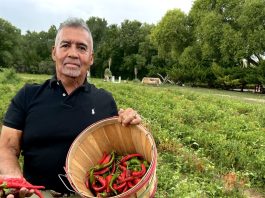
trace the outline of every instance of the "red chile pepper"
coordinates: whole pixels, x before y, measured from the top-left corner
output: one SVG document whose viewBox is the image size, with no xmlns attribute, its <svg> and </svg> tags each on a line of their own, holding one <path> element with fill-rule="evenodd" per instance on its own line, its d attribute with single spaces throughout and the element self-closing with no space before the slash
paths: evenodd
<svg viewBox="0 0 265 198">
<path fill-rule="evenodd" d="M 107 185 L 106 192 L 108 193 L 112 192 L 110 190 L 110 187 L 109 187 L 112 176 L 111 174 L 109 175 L 105 178 L 106 180 Z"/>
<path fill-rule="evenodd" d="M 124 170 L 118 177 L 118 181 L 123 181 L 125 179 L 126 175 L 126 170 Z"/>
<path fill-rule="evenodd" d="M 117 182 L 119 184 L 125 182 L 132 181 L 136 178 L 131 176 L 130 177 L 126 177 L 124 180 Z"/>
<path fill-rule="evenodd" d="M 141 178 L 135 178 L 133 181 L 133 182 L 135 185 L 141 181 Z"/>
<path fill-rule="evenodd" d="M 118 187 L 117 183 L 114 183 L 113 185 L 113 189 L 117 190 L 116 189 L 117 185 Z"/>
<path fill-rule="evenodd" d="M 113 161 L 112 165 L 111 174 L 114 174 L 116 170 L 116 165 L 114 161 Z"/>
<path fill-rule="evenodd" d="M 90 184 L 88 176 L 85 181 L 85 185 L 88 190 L 90 188 Z"/>
<path fill-rule="evenodd" d="M 95 170 L 94 175 L 102 175 L 107 172 L 109 171 L 109 167 L 107 167 L 98 171 L 96 171 Z"/>
<path fill-rule="evenodd" d="M 144 157 L 140 154 L 136 153 L 134 154 L 130 154 L 123 157 L 120 162 L 122 163 L 129 160 L 130 159 L 134 157 L 138 157 L 142 158 Z"/>
<path fill-rule="evenodd" d="M 97 192 L 101 192 L 107 187 L 107 183 L 105 179 L 101 176 L 97 175 L 96 177 L 95 175 L 95 179 L 101 184 L 101 186 L 97 186 L 95 182 L 92 184 L 92 188 Z"/>
<path fill-rule="evenodd" d="M 129 188 L 135 187 L 134 186 L 134 184 L 130 181 L 128 181 L 127 184 Z"/>
<path fill-rule="evenodd" d="M 105 189 L 101 189 L 102 186 L 99 186 L 94 182 L 91 186 L 92 188 L 96 193 L 97 194 L 101 192 L 101 191 Z"/>
<path fill-rule="evenodd" d="M 24 187 L 30 189 L 43 189 L 46 187 L 42 186 L 37 186 L 33 185 L 28 182 L 23 178 L 6 178 L 2 180 L 0 180 L 0 187 L 5 188 L 20 188 Z"/>
<path fill-rule="evenodd" d="M 102 164 L 104 160 L 107 156 L 107 154 L 104 150 L 102 158 L 98 161 L 98 164 Z"/>
<path fill-rule="evenodd" d="M 127 169 L 125 166 L 119 165 L 119 169 L 122 171 L 126 171 Z"/>
<path fill-rule="evenodd" d="M 43 186 L 39 186 L 33 185 L 28 182 L 23 178 L 6 178 L 2 180 L 0 180 L 0 188 L 16 188 L 16 189 L 24 187 L 28 189 L 34 189 L 34 192 L 38 197 L 43 198 L 44 198 L 40 191 L 37 189 L 42 189 L 46 188 Z"/>
<path fill-rule="evenodd" d="M 127 185 L 126 182 L 121 183 L 123 184 L 117 185 L 118 184 L 114 185 L 113 184 L 113 188 L 118 191 L 121 192 L 126 185 Z"/>
<path fill-rule="evenodd" d="M 113 150 L 111 153 L 111 160 L 110 158 L 109 162 L 105 163 L 104 162 L 101 164 L 96 165 L 94 168 L 96 171 L 100 170 L 111 165 L 113 163 L 115 156 L 115 154 Z"/>
<path fill-rule="evenodd" d="M 112 155 L 111 157 L 111 154 L 107 154 L 105 158 L 104 159 L 100 164 L 104 164 L 108 163 L 111 159 Z"/>
<path fill-rule="evenodd" d="M 129 188 L 127 184 L 127 182 L 122 192 L 126 192 Z"/>
<path fill-rule="evenodd" d="M 125 175 L 126 178 L 131 176 L 131 170 L 128 170 L 127 168 L 126 173 L 126 177 Z"/>
<path fill-rule="evenodd" d="M 146 168 L 143 162 L 141 165 L 142 170 L 140 171 L 134 171 L 132 172 L 132 176 L 138 177 L 142 177 L 146 172 Z"/>
</svg>

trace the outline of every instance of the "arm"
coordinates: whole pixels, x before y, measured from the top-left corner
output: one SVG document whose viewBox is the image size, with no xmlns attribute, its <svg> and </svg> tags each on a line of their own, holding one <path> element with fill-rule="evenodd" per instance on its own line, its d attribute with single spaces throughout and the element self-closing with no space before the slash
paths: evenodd
<svg viewBox="0 0 265 198">
<path fill-rule="evenodd" d="M 20 153 L 20 148 L 22 133 L 22 131 L 12 128 L 4 126 L 2 126 L 2 130 L 0 136 L 0 175 L 6 175 L 12 177 L 22 177 L 22 173 L 18 160 Z"/>
<path fill-rule="evenodd" d="M 15 177 L 13 178 L 23 177 L 23 175 L 18 160 L 20 153 L 20 147 L 21 143 L 22 131 L 12 128 L 4 126 L 2 126 L 2 130 L 0 136 L 0 178 L 3 177 L 3 178 L 8 177 Z M 19 193 L 19 197 L 24 198 L 22 197 L 31 196 L 34 192 L 34 190 L 29 190 L 24 187 L 20 189 Z M 9 198 L 13 198 L 16 196 L 11 194 L 6 197 Z"/>
</svg>

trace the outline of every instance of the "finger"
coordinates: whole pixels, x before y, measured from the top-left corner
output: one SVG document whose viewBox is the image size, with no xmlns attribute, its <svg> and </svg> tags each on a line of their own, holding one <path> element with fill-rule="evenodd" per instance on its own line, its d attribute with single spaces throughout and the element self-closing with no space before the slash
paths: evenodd
<svg viewBox="0 0 265 198">
<path fill-rule="evenodd" d="M 28 190 L 25 196 L 26 197 L 31 197 L 34 193 L 35 192 L 34 189 L 29 189 L 31 190 Z"/>
<path fill-rule="evenodd" d="M 29 191 L 27 188 L 22 187 L 19 191 L 19 198 L 24 198 Z"/>
<path fill-rule="evenodd" d="M 120 109 L 118 112 L 118 117 L 119 115 L 118 119 L 118 123 L 119 121 L 121 124 L 122 120 L 122 114 L 124 113 L 124 109 Z"/>
<path fill-rule="evenodd" d="M 135 125 L 140 124 L 142 120 L 140 115 L 138 113 L 135 117 L 135 119 L 134 119 L 129 123 Z"/>
<path fill-rule="evenodd" d="M 136 111 L 132 111 L 130 112 L 127 113 L 129 114 L 125 114 L 122 118 L 122 124 L 126 126 L 126 125 L 130 124 L 133 120 L 137 119 L 137 115 L 138 115 Z"/>
<path fill-rule="evenodd" d="M 5 197 L 9 198 L 13 198 L 18 197 L 18 194 L 19 190 L 15 188 L 10 188 L 7 193 L 6 195 L 8 195 Z"/>
<path fill-rule="evenodd" d="M 124 112 L 124 109 L 121 108 L 118 112 L 118 114 L 120 114 Z"/>
</svg>

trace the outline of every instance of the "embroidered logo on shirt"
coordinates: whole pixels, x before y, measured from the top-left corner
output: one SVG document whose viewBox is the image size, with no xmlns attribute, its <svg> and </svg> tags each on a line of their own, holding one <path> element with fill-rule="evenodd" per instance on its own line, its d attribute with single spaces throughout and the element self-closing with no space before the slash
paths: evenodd
<svg viewBox="0 0 265 198">
<path fill-rule="evenodd" d="M 91 111 L 91 114 L 94 115 L 95 113 L 94 107 Z"/>
</svg>

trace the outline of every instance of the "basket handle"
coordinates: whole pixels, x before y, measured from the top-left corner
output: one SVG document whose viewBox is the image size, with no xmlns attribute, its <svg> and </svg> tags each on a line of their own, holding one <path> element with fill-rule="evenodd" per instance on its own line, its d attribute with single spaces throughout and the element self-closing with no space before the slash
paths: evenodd
<svg viewBox="0 0 265 198">
<path fill-rule="evenodd" d="M 61 181 L 68 191 L 75 193 L 77 193 L 75 191 L 69 188 L 66 184 L 63 179 L 64 178 L 62 177 L 67 178 L 67 176 L 63 174 L 58 174 L 58 176 Z"/>
</svg>

